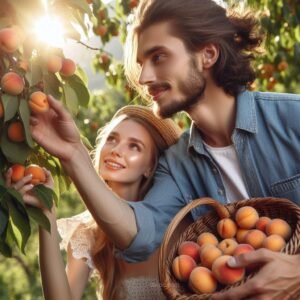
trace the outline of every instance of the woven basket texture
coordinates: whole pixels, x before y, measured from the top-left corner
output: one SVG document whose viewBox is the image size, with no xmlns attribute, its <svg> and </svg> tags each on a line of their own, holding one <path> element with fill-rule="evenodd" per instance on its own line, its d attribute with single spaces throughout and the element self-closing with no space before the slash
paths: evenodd
<svg viewBox="0 0 300 300">
<path fill-rule="evenodd" d="M 159 277 L 161 286 L 164 293 L 168 299 L 184 300 L 205 299 L 210 299 L 212 294 L 193 294 L 186 283 L 182 283 L 177 280 L 172 273 L 172 263 L 177 254 L 178 248 L 181 243 L 185 241 L 196 241 L 198 236 L 204 232 L 210 232 L 218 236 L 217 229 L 217 224 L 220 219 L 226 217 L 234 218 L 235 213 L 240 207 L 247 206 L 252 206 L 257 210 L 260 216 L 267 216 L 271 218 L 280 218 L 286 220 L 292 228 L 292 235 L 282 252 L 290 254 L 297 254 L 300 247 L 300 207 L 288 199 L 268 197 L 269 198 L 253 198 L 236 202 L 226 205 L 222 205 L 215 200 L 210 198 L 202 198 L 196 199 L 179 211 L 170 224 L 167 229 L 160 249 L 159 260 Z M 189 225 L 178 234 L 177 232 L 181 225 L 193 209 L 202 205 L 207 205 L 212 206 L 212 210 L 200 217 Z M 247 280 L 256 274 L 250 274 L 241 281 L 231 286 L 223 287 L 217 290 L 218 292 L 227 289 L 243 284 Z M 290 299 L 300 299 L 299 286 L 297 286 L 294 292 L 296 298 Z"/>
</svg>

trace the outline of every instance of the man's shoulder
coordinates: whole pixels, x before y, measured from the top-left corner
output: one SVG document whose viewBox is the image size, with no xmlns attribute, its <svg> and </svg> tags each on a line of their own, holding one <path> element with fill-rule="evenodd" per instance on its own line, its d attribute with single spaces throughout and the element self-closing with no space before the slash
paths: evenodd
<svg viewBox="0 0 300 300">
<path fill-rule="evenodd" d="M 187 153 L 187 149 L 189 144 L 190 134 L 190 128 L 188 129 L 186 129 L 182 134 L 176 144 L 173 145 L 166 150 L 165 153 L 166 156 L 179 156 L 184 155 Z"/>
<path fill-rule="evenodd" d="M 255 91 L 253 94 L 255 100 L 258 101 L 275 102 L 282 102 L 280 101 L 289 102 L 296 102 L 300 103 L 300 94 L 284 93 L 267 92 Z"/>
</svg>

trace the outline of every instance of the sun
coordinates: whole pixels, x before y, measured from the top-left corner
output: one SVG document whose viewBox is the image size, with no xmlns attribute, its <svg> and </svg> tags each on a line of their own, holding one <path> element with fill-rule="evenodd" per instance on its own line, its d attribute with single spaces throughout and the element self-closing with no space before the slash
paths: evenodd
<svg viewBox="0 0 300 300">
<path fill-rule="evenodd" d="M 63 47 L 64 43 L 64 29 L 61 23 L 58 18 L 51 16 L 51 19 L 48 15 L 41 18 L 36 21 L 33 29 L 36 36 L 39 40 L 53 47 L 59 47 L 59 48 Z"/>
</svg>

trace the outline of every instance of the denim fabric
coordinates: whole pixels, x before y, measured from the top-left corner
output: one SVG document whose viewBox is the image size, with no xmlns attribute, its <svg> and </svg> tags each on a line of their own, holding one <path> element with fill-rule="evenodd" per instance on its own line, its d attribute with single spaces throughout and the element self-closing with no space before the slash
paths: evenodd
<svg viewBox="0 0 300 300">
<path fill-rule="evenodd" d="M 236 149 L 247 191 L 250 197 L 263 197 L 268 196 L 289 198 L 300 205 L 300 95 L 243 91 L 237 98 L 237 108 L 235 128 L 232 135 L 232 141 Z M 204 147 L 201 136 L 193 123 L 190 129 L 184 133 L 177 144 L 168 149 L 161 158 L 155 177 L 154 185 L 142 202 L 129 202 L 135 213 L 137 222 L 138 233 L 129 248 L 118 254 L 126 260 L 131 262 L 143 260 L 159 246 L 166 228 L 176 213 L 184 206 L 196 198 L 209 196 L 223 203 L 227 203 L 225 190 L 218 167 Z M 191 213 L 194 219 L 205 212 L 206 208 L 197 208 Z"/>
</svg>

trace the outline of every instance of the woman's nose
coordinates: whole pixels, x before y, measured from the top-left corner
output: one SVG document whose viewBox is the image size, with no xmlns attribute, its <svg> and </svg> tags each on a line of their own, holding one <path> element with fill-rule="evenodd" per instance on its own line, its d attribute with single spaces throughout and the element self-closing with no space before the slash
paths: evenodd
<svg viewBox="0 0 300 300">
<path fill-rule="evenodd" d="M 122 146 L 119 144 L 115 145 L 111 150 L 111 154 L 115 156 L 119 156 L 119 158 L 122 154 L 123 150 L 122 151 Z"/>
</svg>

